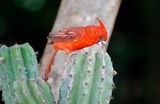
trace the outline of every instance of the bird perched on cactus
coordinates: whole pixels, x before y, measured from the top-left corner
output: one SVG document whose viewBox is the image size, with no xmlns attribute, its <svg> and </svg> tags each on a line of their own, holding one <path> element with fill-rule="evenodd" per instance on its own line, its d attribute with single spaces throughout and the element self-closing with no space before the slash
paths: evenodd
<svg viewBox="0 0 160 104">
<path fill-rule="evenodd" d="M 100 26 L 93 25 L 87 26 L 82 26 L 67 28 L 64 29 L 59 31 L 59 32 L 54 34 L 50 34 L 48 37 L 49 42 L 54 45 L 53 46 L 53 47 L 55 50 L 52 55 L 51 58 L 51 59 L 45 71 L 45 79 L 47 82 L 48 78 L 48 75 L 51 70 L 51 67 L 54 62 L 54 57 L 55 57 L 58 50 L 63 50 L 67 53 L 69 53 L 76 50 L 82 49 L 82 48 L 90 46 L 104 40 L 105 42 L 108 38 L 108 36 L 107 31 L 102 21 L 98 18 L 96 18 L 98 21 Z"/>
</svg>

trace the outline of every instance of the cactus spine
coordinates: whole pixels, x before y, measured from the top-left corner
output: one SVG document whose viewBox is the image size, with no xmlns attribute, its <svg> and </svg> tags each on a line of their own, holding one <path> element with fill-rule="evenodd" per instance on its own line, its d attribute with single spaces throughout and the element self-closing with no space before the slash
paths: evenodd
<svg viewBox="0 0 160 104">
<path fill-rule="evenodd" d="M 113 80 L 113 76 L 115 73 L 112 66 L 111 60 L 108 54 L 102 48 L 97 45 L 93 45 L 95 46 L 91 46 L 91 48 L 96 48 L 95 51 L 90 51 L 89 53 L 89 50 L 83 51 L 86 49 L 80 50 L 77 55 L 73 56 L 73 54 L 70 58 L 70 61 L 66 67 L 65 66 L 65 71 L 63 76 L 62 79 L 62 83 L 60 89 L 59 100 L 59 104 L 109 104 L 111 98 L 113 86 L 114 85 Z"/>
<path fill-rule="evenodd" d="M 42 80 L 38 75 L 38 66 L 35 53 L 34 51 L 28 43 L 21 45 L 15 45 L 11 47 L 3 46 L 0 49 L 0 81 L 2 84 L 3 94 L 3 98 L 5 102 L 5 104 L 54 104 L 53 97 L 51 93 L 50 89 L 47 84 L 47 83 Z"/>
</svg>

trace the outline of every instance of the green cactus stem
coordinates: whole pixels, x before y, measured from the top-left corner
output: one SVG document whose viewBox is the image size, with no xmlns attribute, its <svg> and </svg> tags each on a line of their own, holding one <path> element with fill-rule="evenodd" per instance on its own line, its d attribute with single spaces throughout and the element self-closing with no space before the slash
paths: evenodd
<svg viewBox="0 0 160 104">
<path fill-rule="evenodd" d="M 60 87 L 59 100 L 59 104 L 109 104 L 112 94 L 112 89 L 114 88 L 113 77 L 116 72 L 113 69 L 112 63 L 110 58 L 108 54 L 99 46 L 98 45 L 94 45 L 94 46 L 81 50 L 75 55 L 71 55 L 70 60 L 65 68 L 65 70 L 62 78 L 62 82 Z M 97 49 L 91 49 L 88 48 L 95 48 Z M 88 51 L 85 49 L 89 49 Z"/>
<path fill-rule="evenodd" d="M 3 99 L 5 102 L 5 104 L 54 104 L 53 97 L 49 87 L 46 82 L 42 80 L 43 79 L 38 76 L 38 64 L 36 59 L 36 55 L 34 51 L 31 46 L 27 43 L 22 45 L 17 45 L 17 44 L 11 47 L 3 46 L 0 49 L 0 81 L 2 85 Z"/>
</svg>

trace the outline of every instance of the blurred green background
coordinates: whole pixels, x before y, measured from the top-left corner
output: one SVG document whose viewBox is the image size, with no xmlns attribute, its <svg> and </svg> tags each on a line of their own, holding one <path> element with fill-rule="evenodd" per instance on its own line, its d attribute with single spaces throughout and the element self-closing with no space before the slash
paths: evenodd
<svg viewBox="0 0 160 104">
<path fill-rule="evenodd" d="M 121 0 L 123 1 L 120 9 L 112 36 L 109 45 L 108 52 L 112 58 L 113 63 L 115 70 L 119 73 L 115 76 L 114 81 L 117 87 L 113 93 L 113 99 L 110 104 L 160 104 L 160 49 L 160 12 L 160 0 Z M 28 42 L 32 45 L 35 50 L 39 52 L 38 59 L 40 59 L 44 48 L 47 41 L 46 38 L 52 27 L 60 2 L 60 0 L 0 0 L 0 44 L 11 45 L 18 43 L 18 44 Z M 2 99 L 1 95 L 0 99 Z"/>
</svg>

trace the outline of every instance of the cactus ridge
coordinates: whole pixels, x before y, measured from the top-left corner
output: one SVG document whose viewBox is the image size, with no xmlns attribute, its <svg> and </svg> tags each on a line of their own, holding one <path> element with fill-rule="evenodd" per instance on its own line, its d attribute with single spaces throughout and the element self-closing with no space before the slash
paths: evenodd
<svg viewBox="0 0 160 104">
<path fill-rule="evenodd" d="M 17 44 L 11 47 L 3 46 L 0 49 L 0 55 L 1 59 L 5 59 L 0 62 L 0 81 L 2 84 L 2 93 L 5 104 L 54 104 L 53 97 L 49 87 L 46 82 L 39 77 L 38 74 L 38 63 L 36 59 L 36 55 L 34 51 L 31 46 L 27 43 L 26 44 L 18 45 Z"/>
</svg>

